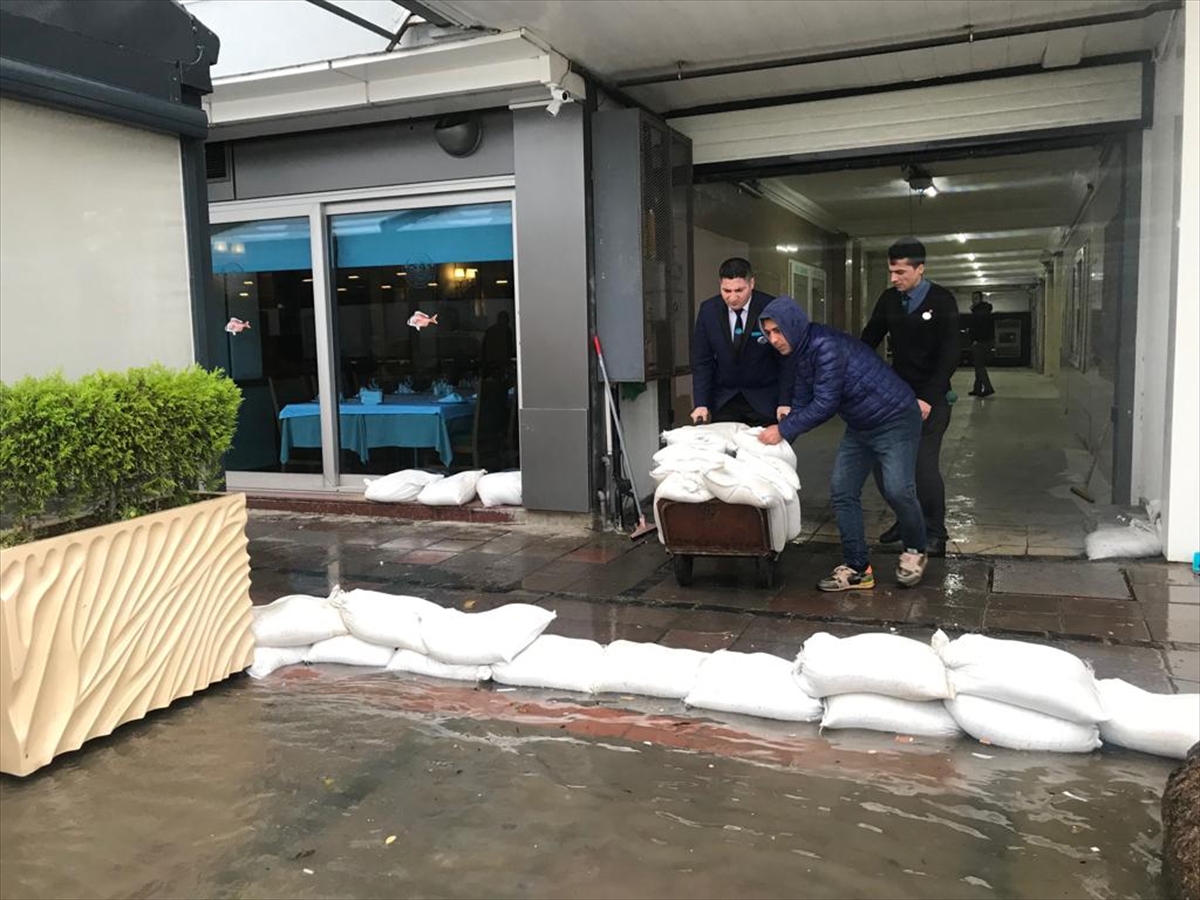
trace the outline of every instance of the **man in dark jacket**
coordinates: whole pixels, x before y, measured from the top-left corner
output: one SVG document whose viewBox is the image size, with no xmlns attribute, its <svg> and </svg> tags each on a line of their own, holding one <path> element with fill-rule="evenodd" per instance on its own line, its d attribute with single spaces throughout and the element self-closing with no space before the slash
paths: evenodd
<svg viewBox="0 0 1200 900">
<path fill-rule="evenodd" d="M 973 300 L 969 325 L 969 333 L 972 344 L 972 358 L 975 374 L 974 386 L 969 395 L 985 398 L 995 393 L 987 371 L 987 361 L 994 347 L 995 327 L 992 314 L 993 306 L 985 300 L 982 292 L 975 292 L 972 296 Z"/>
<path fill-rule="evenodd" d="M 769 445 L 792 440 L 839 414 L 848 425 L 835 458 L 830 493 L 842 541 L 844 563 L 816 585 L 823 591 L 841 591 L 875 587 L 864 530 L 861 494 L 863 486 L 876 465 L 881 471 L 883 494 L 898 516 L 905 550 L 900 556 L 896 576 L 901 585 L 912 586 L 920 582 L 926 566 L 926 531 L 914 481 L 915 458 L 921 431 L 921 413 L 912 389 L 859 339 L 829 327 L 810 323 L 804 311 L 790 298 L 781 297 L 769 302 L 760 319 L 761 328 L 774 349 L 793 361 L 794 387 L 790 411 L 777 425 L 763 429 L 758 440 Z"/>
<path fill-rule="evenodd" d="M 888 250 L 891 287 L 881 295 L 861 337 L 870 347 L 877 348 L 886 335 L 890 335 L 894 371 L 915 391 L 923 420 L 921 439 L 916 461 L 916 483 L 928 533 L 928 547 L 930 556 L 944 556 L 948 535 L 945 524 L 945 489 L 939 462 L 941 445 L 950 421 L 951 410 L 947 395 L 959 355 L 959 314 L 954 294 L 924 277 L 926 252 L 924 245 L 913 237 L 895 242 Z M 881 534 L 880 541 L 887 544 L 902 538 L 898 523 Z"/>
<path fill-rule="evenodd" d="M 740 258 L 731 258 L 722 263 L 719 270 L 720 293 L 703 302 L 698 313 L 692 345 L 692 372 L 694 407 L 691 421 L 735 421 L 754 426 L 775 423 L 783 413 L 784 399 L 791 386 L 780 387 L 781 360 L 768 345 L 758 326 L 758 317 L 773 297 L 754 289 L 754 277 L 749 262 Z"/>
</svg>

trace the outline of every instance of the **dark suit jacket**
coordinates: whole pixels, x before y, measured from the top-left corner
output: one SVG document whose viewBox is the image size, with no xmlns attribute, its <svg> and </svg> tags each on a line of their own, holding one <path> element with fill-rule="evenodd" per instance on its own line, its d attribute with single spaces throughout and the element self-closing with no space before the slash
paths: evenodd
<svg viewBox="0 0 1200 900">
<path fill-rule="evenodd" d="M 727 306 L 719 295 L 710 298 L 701 305 L 697 318 L 692 345 L 693 406 L 706 406 L 712 413 L 721 408 L 740 392 L 759 413 L 773 422 L 777 406 L 789 404 L 791 397 L 791 380 L 780 378 L 785 361 L 766 341 L 757 320 L 772 296 L 755 290 L 744 312 L 745 330 L 740 347 L 734 347 Z"/>
</svg>

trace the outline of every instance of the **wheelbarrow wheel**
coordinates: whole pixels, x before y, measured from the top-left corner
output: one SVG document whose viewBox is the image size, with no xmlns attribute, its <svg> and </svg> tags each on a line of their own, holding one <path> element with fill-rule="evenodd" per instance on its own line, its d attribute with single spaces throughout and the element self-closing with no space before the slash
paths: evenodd
<svg viewBox="0 0 1200 900">
<path fill-rule="evenodd" d="M 767 557 L 760 557 L 756 559 L 756 586 L 760 588 L 771 588 L 775 583 L 776 566 L 775 561 Z"/>
<path fill-rule="evenodd" d="M 675 575 L 678 585 L 685 587 L 691 585 L 693 578 L 693 569 L 694 557 L 687 555 L 677 555 L 673 556 L 673 562 Z"/>
</svg>

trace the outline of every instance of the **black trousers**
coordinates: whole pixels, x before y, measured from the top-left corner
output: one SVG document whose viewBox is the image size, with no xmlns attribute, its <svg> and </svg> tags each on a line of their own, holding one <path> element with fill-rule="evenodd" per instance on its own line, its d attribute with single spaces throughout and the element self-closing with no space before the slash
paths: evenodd
<svg viewBox="0 0 1200 900">
<path fill-rule="evenodd" d="M 774 417 L 765 417 L 750 404 L 743 394 L 738 393 L 719 409 L 710 412 L 710 422 L 741 422 L 750 426 L 764 426 L 776 424 Z"/>
<path fill-rule="evenodd" d="M 945 541 L 948 537 L 945 521 L 946 506 L 944 481 L 940 469 L 940 453 L 944 436 L 950 422 L 951 408 L 948 403 L 933 406 L 928 417 L 923 421 L 916 461 L 915 479 L 918 498 L 924 515 L 927 537 L 931 540 Z M 881 495 L 883 491 L 881 472 L 877 465 L 874 472 L 875 481 Z"/>
<path fill-rule="evenodd" d="M 972 355 L 975 375 L 973 393 L 978 394 L 990 394 L 994 392 L 987 370 L 987 360 L 992 350 L 992 342 L 977 342 L 972 344 Z"/>
</svg>

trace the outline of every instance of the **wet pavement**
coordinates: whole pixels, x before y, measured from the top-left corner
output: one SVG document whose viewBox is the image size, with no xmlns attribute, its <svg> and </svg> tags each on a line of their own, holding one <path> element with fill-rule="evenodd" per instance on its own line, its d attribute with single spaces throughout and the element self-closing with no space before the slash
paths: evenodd
<svg viewBox="0 0 1200 900">
<path fill-rule="evenodd" d="M 288 667 L 259 683 L 241 676 L 72 753 L 28 779 L 0 778 L 0 897 L 646 897 L 1148 897 L 1161 896 L 1159 802 L 1171 761 L 1109 747 L 1085 756 L 1011 752 L 965 740 L 902 742 L 893 736 L 690 711 L 675 701 L 466 685 L 337 666 Z M 724 647 L 793 657 L 808 635 L 886 629 L 926 639 L 936 626 L 1051 642 L 1089 659 L 1100 677 L 1118 676 L 1155 691 L 1200 691 L 1200 586 L 1186 567 L 1151 563 L 1059 563 L 1039 576 L 1037 560 L 961 556 L 933 562 L 926 584 L 907 592 L 891 585 L 890 555 L 876 557 L 880 586 L 870 596 L 822 595 L 811 584 L 836 561 L 837 547 L 816 537 L 785 550 L 776 587 L 758 590 L 748 560 L 699 560 L 692 588 L 679 588 L 660 544 L 593 532 L 254 512 L 249 524 L 253 600 L 262 604 L 290 592 L 326 593 L 335 583 L 424 596 L 450 607 L 478 610 L 521 600 L 557 610 L 548 632 L 609 642 L 621 638 L 708 650 Z"/>
</svg>

